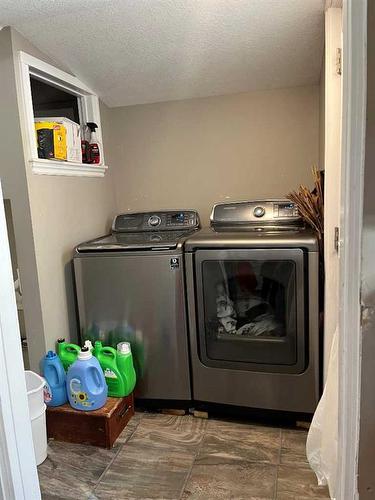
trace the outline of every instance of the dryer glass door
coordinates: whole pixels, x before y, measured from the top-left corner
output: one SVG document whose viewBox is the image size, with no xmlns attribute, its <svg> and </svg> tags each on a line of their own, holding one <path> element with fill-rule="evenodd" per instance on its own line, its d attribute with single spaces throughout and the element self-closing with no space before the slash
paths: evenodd
<svg viewBox="0 0 375 500">
<path fill-rule="evenodd" d="M 196 263 L 199 349 L 201 361 L 206 365 L 225 368 L 294 373 L 300 373 L 305 369 L 307 358 L 305 351 L 306 316 L 304 294 L 305 287 L 304 272 L 304 256 L 303 249 L 288 249 L 211 250 L 200 250 L 196 252 Z"/>
</svg>

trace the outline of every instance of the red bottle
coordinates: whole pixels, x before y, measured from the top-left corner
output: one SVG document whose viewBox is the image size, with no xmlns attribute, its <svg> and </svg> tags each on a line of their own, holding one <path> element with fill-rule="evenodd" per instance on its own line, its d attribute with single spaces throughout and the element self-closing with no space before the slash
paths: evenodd
<svg viewBox="0 0 375 500">
<path fill-rule="evenodd" d="M 97 124 L 96 124 L 92 122 L 88 122 L 87 125 L 90 130 L 91 134 L 90 135 L 90 139 L 88 151 L 89 151 L 88 157 L 89 159 L 89 163 L 94 164 L 100 164 L 101 162 L 101 147 L 98 141 L 96 136 L 96 132 L 95 132 L 98 127 Z"/>
</svg>

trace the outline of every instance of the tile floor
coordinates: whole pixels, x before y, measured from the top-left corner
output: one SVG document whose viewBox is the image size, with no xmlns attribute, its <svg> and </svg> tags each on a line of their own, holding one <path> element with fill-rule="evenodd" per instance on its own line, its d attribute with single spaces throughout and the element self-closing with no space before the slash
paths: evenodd
<svg viewBox="0 0 375 500">
<path fill-rule="evenodd" d="M 225 420 L 201 419 L 190 416 L 175 416 L 147 413 L 137 413 L 111 450 L 51 441 L 49 445 L 49 458 L 38 468 L 43 500 L 82 499 L 97 500 L 164 499 L 203 500 L 313 500 L 330 498 L 326 488 L 316 486 L 315 476 L 308 466 L 305 455 L 306 431 L 264 426 Z"/>
</svg>

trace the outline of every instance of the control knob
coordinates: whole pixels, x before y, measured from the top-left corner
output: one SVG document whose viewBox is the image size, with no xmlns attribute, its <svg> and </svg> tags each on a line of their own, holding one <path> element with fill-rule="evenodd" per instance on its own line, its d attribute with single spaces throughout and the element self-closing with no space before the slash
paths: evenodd
<svg viewBox="0 0 375 500">
<path fill-rule="evenodd" d="M 258 206 L 254 208 L 253 212 L 254 216 L 258 218 L 262 217 L 265 213 L 265 209 L 263 207 L 259 206 Z"/>
<path fill-rule="evenodd" d="M 161 221 L 161 218 L 157 215 L 152 215 L 148 220 L 149 227 L 150 226 L 155 227 L 160 225 Z"/>
</svg>

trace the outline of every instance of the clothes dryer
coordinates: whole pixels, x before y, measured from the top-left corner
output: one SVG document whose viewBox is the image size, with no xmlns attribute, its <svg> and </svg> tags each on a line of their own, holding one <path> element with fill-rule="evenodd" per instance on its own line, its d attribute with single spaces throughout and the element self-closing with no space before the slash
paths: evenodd
<svg viewBox="0 0 375 500">
<path fill-rule="evenodd" d="M 191 235 L 185 242 L 185 255 L 193 395 L 193 400 L 257 408 L 313 413 L 319 398 L 319 312 L 318 289 L 319 258 L 317 237 L 313 231 L 305 227 L 295 205 L 288 200 L 258 200 L 246 202 L 217 204 L 212 210 L 211 227 Z"/>
</svg>

